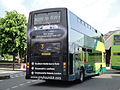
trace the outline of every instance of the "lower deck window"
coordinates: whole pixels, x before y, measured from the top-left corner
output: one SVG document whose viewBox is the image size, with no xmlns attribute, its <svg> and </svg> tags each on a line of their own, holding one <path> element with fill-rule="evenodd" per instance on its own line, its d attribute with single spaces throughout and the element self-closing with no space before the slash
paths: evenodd
<svg viewBox="0 0 120 90">
<path fill-rule="evenodd" d="M 120 53 L 113 53 L 113 55 L 120 55 Z"/>
</svg>

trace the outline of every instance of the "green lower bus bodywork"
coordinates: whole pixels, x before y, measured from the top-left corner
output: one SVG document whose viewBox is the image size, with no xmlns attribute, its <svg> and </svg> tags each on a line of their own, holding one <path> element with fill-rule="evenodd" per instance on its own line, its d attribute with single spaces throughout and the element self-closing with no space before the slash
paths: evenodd
<svg viewBox="0 0 120 90">
<path fill-rule="evenodd" d="M 106 67 L 102 67 L 102 73 L 106 72 Z M 99 74 L 101 72 L 99 68 L 98 70 L 95 71 L 96 74 Z"/>
<path fill-rule="evenodd" d="M 113 43 L 111 47 L 111 68 L 113 69 L 120 70 L 120 33 L 114 33 L 113 35 L 112 42 L 113 40 L 112 44 Z"/>
<path fill-rule="evenodd" d="M 120 70 L 120 66 L 111 66 L 112 69 Z"/>
</svg>

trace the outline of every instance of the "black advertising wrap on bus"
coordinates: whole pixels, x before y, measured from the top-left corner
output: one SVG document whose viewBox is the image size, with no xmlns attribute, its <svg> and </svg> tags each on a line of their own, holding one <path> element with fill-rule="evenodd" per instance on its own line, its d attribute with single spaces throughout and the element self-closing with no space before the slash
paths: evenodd
<svg viewBox="0 0 120 90">
<path fill-rule="evenodd" d="M 28 44 L 27 42 L 28 48 L 28 57 L 27 62 L 29 62 L 29 64 L 28 73 L 26 70 L 26 78 L 29 79 L 33 79 L 37 78 L 38 79 L 42 79 L 61 80 L 65 80 L 65 78 L 67 74 L 66 68 L 65 72 L 63 68 L 62 70 L 64 63 L 66 66 L 67 62 L 67 23 L 65 15 L 66 15 L 66 9 L 59 9 L 53 10 L 47 9 L 45 10 L 40 10 L 31 12 L 29 17 L 28 34 Z"/>
<path fill-rule="evenodd" d="M 48 39 L 61 38 L 65 35 L 65 31 L 61 29 L 49 29 L 51 30 L 45 29 L 47 30 L 36 30 L 30 33 L 31 40 L 32 39 L 40 39 L 38 40 Z"/>
</svg>

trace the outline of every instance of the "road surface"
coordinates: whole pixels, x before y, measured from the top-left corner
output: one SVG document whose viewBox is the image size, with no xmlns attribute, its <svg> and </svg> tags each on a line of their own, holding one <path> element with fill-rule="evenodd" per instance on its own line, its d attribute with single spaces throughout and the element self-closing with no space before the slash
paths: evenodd
<svg viewBox="0 0 120 90">
<path fill-rule="evenodd" d="M 25 80 L 25 72 L 23 72 L 11 75 L 11 78 L 9 79 L 4 80 L 0 80 L 0 90 L 120 90 L 120 71 L 112 70 L 108 70 L 106 73 L 99 76 L 95 76 L 91 78 L 86 79 L 83 83 L 73 82 L 62 82 L 58 81 L 52 82 L 46 82 L 43 80 Z"/>
</svg>

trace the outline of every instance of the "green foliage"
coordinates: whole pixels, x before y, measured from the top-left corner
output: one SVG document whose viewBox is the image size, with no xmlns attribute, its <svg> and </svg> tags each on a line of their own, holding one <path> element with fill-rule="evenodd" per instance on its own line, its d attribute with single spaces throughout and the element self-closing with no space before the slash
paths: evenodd
<svg viewBox="0 0 120 90">
<path fill-rule="evenodd" d="M 13 57 L 12 56 L 8 54 L 4 54 L 4 58 L 8 60 L 8 59 L 12 59 Z"/>
<path fill-rule="evenodd" d="M 15 56 L 16 55 L 19 53 L 22 55 L 24 55 L 26 52 L 26 36 L 27 26 L 26 28 L 27 22 L 26 17 L 22 14 L 20 14 L 16 11 L 12 11 L 10 12 L 6 12 L 6 16 L 4 18 L 0 18 L 0 49 L 1 55 L 8 54 Z"/>
</svg>

